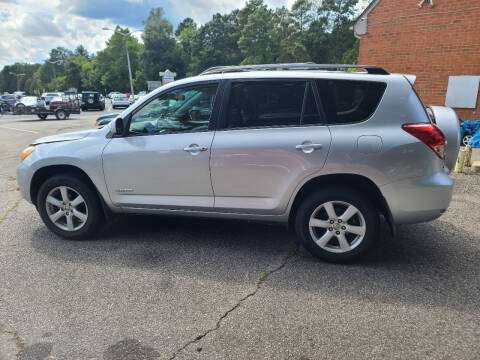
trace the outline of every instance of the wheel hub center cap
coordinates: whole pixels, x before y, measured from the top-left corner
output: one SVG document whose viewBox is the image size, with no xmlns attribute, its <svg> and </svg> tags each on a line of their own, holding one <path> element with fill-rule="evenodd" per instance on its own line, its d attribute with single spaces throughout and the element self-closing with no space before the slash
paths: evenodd
<svg viewBox="0 0 480 360">
<path fill-rule="evenodd" d="M 333 226 L 334 230 L 340 230 L 341 226 L 339 223 L 335 223 Z"/>
</svg>

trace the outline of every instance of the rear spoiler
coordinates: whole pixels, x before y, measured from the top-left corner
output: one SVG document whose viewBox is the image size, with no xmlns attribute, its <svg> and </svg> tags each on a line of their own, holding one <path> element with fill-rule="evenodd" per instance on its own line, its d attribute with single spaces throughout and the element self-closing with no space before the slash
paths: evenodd
<svg viewBox="0 0 480 360">
<path fill-rule="evenodd" d="M 413 86 L 416 80 L 416 75 L 407 74 L 403 74 L 403 75 L 412 86 Z"/>
</svg>

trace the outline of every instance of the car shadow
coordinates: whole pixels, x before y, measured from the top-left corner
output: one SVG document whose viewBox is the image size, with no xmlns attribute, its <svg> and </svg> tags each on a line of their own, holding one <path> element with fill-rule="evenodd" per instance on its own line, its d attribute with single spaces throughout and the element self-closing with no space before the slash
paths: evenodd
<svg viewBox="0 0 480 360">
<path fill-rule="evenodd" d="M 359 261 L 344 265 L 325 263 L 314 258 L 301 247 L 281 271 L 272 275 L 266 283 L 265 287 L 350 297 L 354 301 L 374 300 L 390 303 L 419 303 L 428 307 L 447 307 L 462 310 L 478 310 L 480 303 L 478 298 L 480 262 L 479 249 L 480 234 L 470 233 L 438 219 L 436 222 L 399 227 L 397 236 L 392 238 L 386 225 L 382 225 L 380 239 L 368 255 Z M 227 220 L 141 216 L 121 216 L 103 230 L 96 238 L 85 241 L 67 241 L 54 236 L 44 226 L 37 228 L 32 237 L 32 245 L 36 250 L 50 257 L 77 263 L 89 263 L 146 269 L 165 274 L 172 273 L 216 281 L 252 282 L 252 278 L 241 276 L 253 268 L 283 262 L 297 247 L 295 235 L 282 226 Z"/>
</svg>

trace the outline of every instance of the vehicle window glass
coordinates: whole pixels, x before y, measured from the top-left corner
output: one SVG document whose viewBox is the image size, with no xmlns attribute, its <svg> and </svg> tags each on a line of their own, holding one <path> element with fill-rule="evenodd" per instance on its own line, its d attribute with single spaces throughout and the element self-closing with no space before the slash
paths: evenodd
<svg viewBox="0 0 480 360">
<path fill-rule="evenodd" d="M 246 82 L 232 83 L 226 117 L 226 128 L 235 128 L 296 125 L 300 124 L 301 115 L 306 83 L 301 81 L 260 81 L 258 82 Z"/>
<path fill-rule="evenodd" d="M 382 97 L 386 87 L 385 83 L 378 82 L 364 81 L 336 80 L 318 80 L 317 84 L 319 92 L 326 115 L 329 124 L 341 124 L 361 122 L 368 119 L 375 111 Z"/>
<path fill-rule="evenodd" d="M 315 99 L 314 95 L 313 90 L 310 84 L 309 84 L 307 88 L 307 93 L 305 103 L 305 108 L 303 117 L 302 124 L 317 124 L 321 123 L 321 119 L 320 118 L 318 108 Z"/>
<path fill-rule="evenodd" d="M 134 134 L 170 134 L 175 133 L 207 131 L 213 108 L 217 87 L 216 83 L 215 85 L 202 85 L 181 89 L 173 90 L 155 99 L 142 108 L 132 116 L 130 127 L 130 132 Z"/>
</svg>

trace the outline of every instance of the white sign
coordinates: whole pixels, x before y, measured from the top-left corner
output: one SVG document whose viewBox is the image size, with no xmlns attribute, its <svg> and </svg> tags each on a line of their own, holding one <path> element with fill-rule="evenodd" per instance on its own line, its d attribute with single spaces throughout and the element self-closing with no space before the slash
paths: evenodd
<svg viewBox="0 0 480 360">
<path fill-rule="evenodd" d="M 454 108 L 466 108 L 475 109 L 478 95 L 479 85 L 480 76 L 450 76 L 449 78 L 447 91 L 445 105 Z"/>
<path fill-rule="evenodd" d="M 178 74 L 174 72 L 172 72 L 168 69 L 164 72 L 159 72 L 159 76 L 162 77 L 162 83 L 165 84 L 170 83 L 168 82 L 173 82 L 175 77 Z"/>
</svg>

